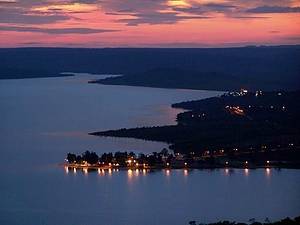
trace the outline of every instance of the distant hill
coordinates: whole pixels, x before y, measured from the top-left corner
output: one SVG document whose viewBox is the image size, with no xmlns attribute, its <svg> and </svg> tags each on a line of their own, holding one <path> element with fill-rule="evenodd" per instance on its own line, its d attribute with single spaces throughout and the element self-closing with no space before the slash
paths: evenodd
<svg viewBox="0 0 300 225">
<path fill-rule="evenodd" d="M 299 83 L 300 71 L 300 46 L 276 46 L 274 47 L 253 47 L 231 48 L 175 49 L 128 48 L 84 49 L 54 48 L 26 48 L 0 49 L 0 79 L 38 77 L 59 76 L 61 72 L 81 72 L 96 73 L 124 74 L 124 77 L 109 79 L 100 82 L 107 84 L 119 84 L 160 87 L 175 88 L 210 89 L 226 90 L 243 86 L 252 88 L 275 89 L 297 89 L 300 87 Z"/>
<path fill-rule="evenodd" d="M 196 89 L 203 90 L 218 90 L 223 91 L 238 90 L 242 88 L 246 88 L 250 90 L 258 90 L 256 89 L 269 90 L 296 89 L 300 86 L 296 83 L 300 80 L 297 78 L 289 80 L 287 79 L 273 79 L 267 76 L 242 76 L 230 74 L 226 74 L 221 72 L 204 72 L 192 70 L 161 68 L 145 71 L 147 72 L 133 74 L 101 80 L 92 81 L 92 83 L 98 83 L 110 85 L 119 85 L 142 86 L 164 88 Z"/>
<path fill-rule="evenodd" d="M 171 148 L 176 152 L 185 153 L 193 152 L 202 154 L 205 150 L 216 151 L 222 149 L 230 151 L 236 148 L 240 151 L 248 152 L 250 148 L 256 151 L 261 151 L 261 146 L 268 146 L 269 150 L 276 149 L 280 146 L 286 149 L 292 146 L 299 150 L 295 159 L 300 160 L 300 121 L 299 117 L 300 109 L 300 102 L 296 99 L 300 99 L 300 90 L 293 92 L 273 92 L 249 93 L 241 95 L 231 94 L 225 94 L 221 96 L 205 99 L 174 104 L 171 107 L 189 110 L 177 115 L 177 124 L 168 126 L 141 127 L 137 128 L 125 128 L 121 129 L 96 132 L 91 133 L 91 135 L 114 137 L 121 137 L 132 138 L 169 143 Z M 286 152 L 280 156 L 280 160 L 286 157 L 287 161 L 294 158 L 287 157 L 288 152 Z"/>
</svg>

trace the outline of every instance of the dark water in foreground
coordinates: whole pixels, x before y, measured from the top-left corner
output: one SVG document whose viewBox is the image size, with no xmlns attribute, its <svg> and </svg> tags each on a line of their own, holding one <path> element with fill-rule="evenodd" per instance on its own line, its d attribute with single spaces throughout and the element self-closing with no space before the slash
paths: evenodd
<svg viewBox="0 0 300 225">
<path fill-rule="evenodd" d="M 87 136 L 86 132 L 124 127 L 167 124 L 173 124 L 178 110 L 170 109 L 170 103 L 213 96 L 218 92 L 156 89 L 136 87 L 106 86 L 87 84 L 86 81 L 90 76 L 17 80 L 0 80 L 0 151 L 1 157 L 0 172 L 0 224 L 11 225 L 54 225 L 58 224 L 73 225 L 85 225 L 108 224 L 116 225 L 137 224 L 186 224 L 191 220 L 206 222 L 227 219 L 245 221 L 251 218 L 263 219 L 267 217 L 271 219 L 279 219 L 283 217 L 300 215 L 300 170 L 238 170 L 178 170 L 150 172 L 136 171 L 113 171 L 99 174 L 95 172 L 85 174 L 81 171 L 66 171 L 57 165 L 68 151 L 79 153 L 88 148 L 99 152 L 122 150 L 133 150 L 143 152 L 159 151 L 166 144 L 129 139 L 103 138 Z"/>
</svg>

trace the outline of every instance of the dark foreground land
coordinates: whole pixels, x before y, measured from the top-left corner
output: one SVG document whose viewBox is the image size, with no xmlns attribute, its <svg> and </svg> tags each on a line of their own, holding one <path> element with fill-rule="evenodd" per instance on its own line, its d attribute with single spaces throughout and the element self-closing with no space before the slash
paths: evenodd
<svg viewBox="0 0 300 225">
<path fill-rule="evenodd" d="M 125 48 L 90 49 L 62 48 L 26 48 L 0 49 L 0 79 L 45 77 L 60 76 L 62 72 L 69 72 L 99 74 L 123 74 L 123 77 L 94 81 L 104 84 L 146 86 L 151 87 L 220 90 L 237 90 L 241 87 L 252 89 L 276 90 L 281 89 L 300 89 L 300 83 L 299 77 L 300 71 L 300 46 L 272 46 L 228 48 L 185 49 Z"/>
<path fill-rule="evenodd" d="M 222 221 L 214 223 L 204 224 L 206 223 L 198 223 L 195 221 L 191 221 L 190 220 L 189 225 L 299 225 L 300 223 L 300 217 L 297 217 L 293 219 L 287 218 L 286 218 L 282 220 L 274 222 L 270 222 L 269 219 L 266 219 L 266 221 L 262 223 L 261 222 L 257 222 L 253 221 L 255 219 L 252 219 L 248 222 L 250 223 L 241 223 L 226 221 Z"/>
<path fill-rule="evenodd" d="M 251 93 L 244 91 L 234 92 L 219 97 L 215 97 L 203 100 L 179 103 L 171 106 L 188 110 L 187 112 L 181 113 L 177 116 L 177 125 L 154 127 L 148 127 L 114 130 L 90 133 L 91 135 L 134 138 L 155 141 L 166 142 L 170 144 L 170 149 L 174 150 L 174 154 L 183 154 L 185 158 L 200 159 L 205 159 L 209 161 L 214 165 L 223 165 L 228 161 L 237 166 L 242 165 L 246 162 L 253 166 L 263 166 L 268 161 L 277 166 L 296 167 L 300 166 L 300 93 L 299 91 L 291 92 L 263 92 L 259 91 Z"/>
</svg>

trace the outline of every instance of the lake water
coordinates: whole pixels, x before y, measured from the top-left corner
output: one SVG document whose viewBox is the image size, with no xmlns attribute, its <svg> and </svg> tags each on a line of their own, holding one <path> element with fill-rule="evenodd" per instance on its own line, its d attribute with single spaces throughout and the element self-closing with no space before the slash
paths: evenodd
<svg viewBox="0 0 300 225">
<path fill-rule="evenodd" d="M 0 224 L 11 225 L 92 225 L 161 224 L 184 225 L 190 221 L 209 222 L 226 219 L 245 221 L 251 218 L 262 220 L 267 217 L 272 220 L 289 216 L 293 217 L 300 215 L 300 170 L 238 170 L 178 170 L 150 172 L 134 171 L 115 171 L 97 174 L 97 172 L 85 174 L 80 171 L 66 171 L 57 164 L 62 162 L 67 152 L 80 153 L 88 149 L 98 153 L 112 151 L 126 151 L 146 152 L 159 151 L 168 145 L 162 143 L 141 141 L 132 139 L 103 138 L 86 135 L 88 132 L 126 127 L 175 124 L 176 114 L 182 110 L 170 108 L 171 103 L 215 96 L 221 93 L 209 91 L 176 90 L 138 87 L 108 86 L 87 83 L 88 80 L 101 76 L 82 75 L 73 77 L 14 80 L 0 80 L 0 151 L 1 157 L 0 172 Z"/>
</svg>

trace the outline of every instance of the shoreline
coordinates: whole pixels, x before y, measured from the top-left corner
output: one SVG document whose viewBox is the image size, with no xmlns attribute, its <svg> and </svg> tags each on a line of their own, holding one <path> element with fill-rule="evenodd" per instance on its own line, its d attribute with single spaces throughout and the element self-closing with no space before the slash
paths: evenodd
<svg viewBox="0 0 300 225">
<path fill-rule="evenodd" d="M 109 86 L 115 86 L 134 87 L 148 88 L 159 89 L 166 89 L 171 90 L 196 91 L 212 91 L 216 92 L 225 93 L 232 91 L 232 89 L 226 90 L 220 90 L 220 88 L 197 88 L 189 87 L 191 88 L 186 87 L 182 88 L 184 87 L 159 86 L 151 85 L 152 84 L 147 85 L 139 84 L 132 84 L 114 83 L 103 83 L 102 81 L 106 79 L 106 78 L 104 79 L 98 79 L 92 80 L 87 83 L 91 84 L 95 84 Z"/>
<path fill-rule="evenodd" d="M 68 74 L 54 74 L 56 75 L 51 75 L 37 76 L 31 75 L 33 76 L 28 76 L 20 77 L 16 76 L 1 78 L 0 76 L 0 81 L 3 80 L 3 81 L 6 80 L 22 80 L 33 79 L 37 79 L 54 78 L 58 78 L 62 77 L 60 78 L 67 77 L 73 77 L 76 75 Z"/>
<path fill-rule="evenodd" d="M 100 169 L 101 170 L 109 170 L 113 169 L 124 170 L 149 170 L 153 171 L 164 170 L 205 170 L 210 169 L 208 170 L 223 169 L 246 169 L 250 170 L 263 169 L 295 169 L 299 170 L 300 166 L 293 166 L 289 165 L 281 166 L 262 166 L 264 165 L 258 166 L 206 166 L 182 166 L 184 167 L 178 166 L 120 166 L 98 165 L 92 165 L 72 164 L 64 163 L 62 164 L 58 164 L 61 166 L 67 168 L 65 167 L 72 169 L 84 169 L 91 170 L 91 171 Z"/>
<path fill-rule="evenodd" d="M 99 131 L 89 132 L 89 135 L 105 137 L 130 138 L 167 143 L 170 149 L 177 153 L 188 155 L 192 153 L 200 157 L 214 157 L 222 160 L 251 161 L 256 164 L 260 164 L 269 161 L 273 161 L 277 163 L 292 164 L 297 161 L 300 165 L 300 144 L 298 140 L 299 134 L 298 119 L 298 104 L 295 103 L 300 92 L 261 92 L 263 91 L 250 92 L 242 88 L 240 92 L 232 92 L 216 97 L 172 104 L 171 107 L 184 110 L 184 112 L 177 114 L 176 125 L 155 126 L 126 128 L 121 128 L 113 130 Z"/>
</svg>

